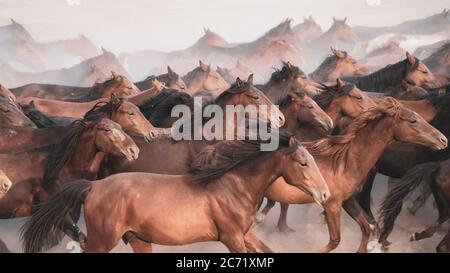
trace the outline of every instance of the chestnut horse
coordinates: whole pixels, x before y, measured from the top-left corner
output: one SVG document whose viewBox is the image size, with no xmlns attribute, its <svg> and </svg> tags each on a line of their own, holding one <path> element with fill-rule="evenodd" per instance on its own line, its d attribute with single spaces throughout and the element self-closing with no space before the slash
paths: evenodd
<svg viewBox="0 0 450 273">
<path fill-rule="evenodd" d="M 423 145 L 439 150 L 447 147 L 447 138 L 416 113 L 404 107 L 392 98 L 385 98 L 379 105 L 363 113 L 350 124 L 342 135 L 330 136 L 320 140 L 303 144 L 314 157 L 326 180 L 332 195 L 324 205 L 330 237 L 329 243 L 320 251 L 328 252 L 336 248 L 340 241 L 340 219 L 342 207 L 359 225 L 363 235 L 358 251 L 365 252 L 372 227 L 369 223 L 355 196 L 363 185 L 367 173 L 371 170 L 387 146 L 394 140 Z M 267 191 L 266 196 L 275 201 L 290 204 L 302 204 L 315 202 L 308 196 L 285 183 L 282 179 L 278 179 Z"/>
<path fill-rule="evenodd" d="M 431 188 L 439 213 L 438 219 L 433 225 L 422 231 L 413 233 L 410 238 L 411 241 L 418 241 L 423 239 L 432 237 L 439 227 L 450 218 L 450 160 L 439 162 L 432 162 L 421 164 L 409 170 L 401 180 L 392 187 L 383 202 L 380 211 L 380 221 L 383 227 L 380 238 L 381 243 L 385 242 L 388 236 L 393 229 L 394 223 L 396 218 L 401 211 L 403 201 L 415 188 L 424 183 Z M 437 246 L 436 251 L 450 253 L 450 229 Z"/>
<path fill-rule="evenodd" d="M 21 108 L 9 97 L 0 96 L 0 125 L 10 125 L 36 128 L 36 125 L 23 113 Z"/>
<path fill-rule="evenodd" d="M 366 74 L 366 69 L 361 65 L 345 51 L 338 50 L 331 47 L 332 54 L 325 59 L 319 66 L 317 69 L 312 72 L 309 76 L 312 80 L 323 83 L 330 82 L 334 82 L 336 79 L 344 77 L 360 76 Z"/>
<path fill-rule="evenodd" d="M 145 80 L 138 82 L 134 84 L 141 90 L 146 90 L 151 89 L 154 85 L 154 81 L 155 79 L 162 83 L 168 88 L 175 89 L 180 91 L 184 91 L 187 89 L 186 85 L 179 75 L 175 72 L 172 70 L 170 66 L 167 66 L 167 72 L 166 74 L 162 74 L 158 76 L 150 76 L 145 79 Z"/>
<path fill-rule="evenodd" d="M 124 133 L 119 124 L 107 119 L 101 119 L 94 121 L 86 121 L 80 120 L 76 122 L 68 129 L 66 134 L 60 141 L 50 145 L 14 153 L 0 155 L 0 164 L 4 172 L 12 180 L 13 186 L 0 201 L 0 218 L 10 218 L 27 216 L 31 214 L 36 205 L 46 201 L 60 186 L 67 182 L 82 178 L 95 179 L 101 163 L 106 154 L 114 154 L 126 157 L 130 162 L 138 157 L 139 149 L 130 137 Z"/>
<path fill-rule="evenodd" d="M 114 173 L 123 172 L 148 172 L 168 174 L 183 174 L 187 172 L 189 166 L 196 154 L 200 152 L 206 145 L 211 144 L 216 140 L 206 140 L 202 134 L 202 140 L 185 140 L 175 141 L 169 136 L 157 138 L 149 143 L 137 142 L 142 155 L 135 162 L 129 163 L 122 160 L 112 162 L 108 167 L 108 172 Z M 256 110 L 261 106 L 266 106 L 271 109 L 276 106 L 259 90 L 252 85 L 252 74 L 247 81 L 243 81 L 238 78 L 234 84 L 208 105 L 217 105 L 225 111 L 226 106 L 241 105 L 245 107 L 249 105 L 256 105 Z M 272 114 L 265 117 L 258 117 L 264 122 L 269 123 L 278 128 L 284 125 L 285 121 L 284 115 L 276 107 Z M 236 117 L 234 120 L 223 115 L 224 133 L 229 129 L 232 124 L 227 124 L 230 119 L 235 123 L 233 127 L 236 129 Z M 199 128 L 192 128 L 191 129 L 196 130 Z"/>
<path fill-rule="evenodd" d="M 308 96 L 312 97 L 318 94 L 322 91 L 322 85 L 314 81 L 310 78 L 297 66 L 293 65 L 289 62 L 283 62 L 282 68 L 273 72 L 270 79 L 266 84 L 262 85 L 257 85 L 257 87 L 265 93 L 268 98 L 275 102 L 285 97 L 287 93 L 292 92 L 301 91 L 305 92 Z"/>
<path fill-rule="evenodd" d="M 167 245 L 179 245 L 207 241 L 220 241 L 232 252 L 270 252 L 269 248 L 256 237 L 250 230 L 258 204 L 269 186 L 277 177 L 284 177 L 289 184 L 308 193 L 318 203 L 324 203 L 330 194 L 325 182 L 311 155 L 289 134 L 280 134 L 280 144 L 277 150 L 270 152 L 261 152 L 259 141 L 224 141 L 209 147 L 197 156 L 190 169 L 190 173 L 185 175 L 162 175 L 146 173 L 124 173 L 110 176 L 104 179 L 95 181 L 80 180 L 71 183 L 62 189 L 47 203 L 39 208 L 30 220 L 25 225 L 21 235 L 25 252 L 37 252 L 49 247 L 56 241 L 60 240 L 63 230 L 62 222 L 73 213 L 79 214 L 80 207 L 84 204 L 84 213 L 87 229 L 87 237 L 85 242 L 81 242 L 85 252 L 110 252 L 122 238 L 127 238 L 135 252 L 152 252 L 152 243 Z"/>
<path fill-rule="evenodd" d="M 192 95 L 194 95 L 200 91 L 206 91 L 211 94 L 215 98 L 221 94 L 224 90 L 228 89 L 230 85 L 223 79 L 217 71 L 211 69 L 210 65 L 206 65 L 201 61 L 199 61 L 199 66 L 182 77 L 182 79 L 185 83 L 187 87 L 187 92 Z"/>
<path fill-rule="evenodd" d="M 78 87 L 58 85 L 42 84 L 31 84 L 11 89 L 17 98 L 33 97 L 66 101 L 77 102 L 85 102 L 95 100 L 101 98 L 108 98 L 113 94 L 117 96 L 129 96 L 138 94 L 140 91 L 132 82 L 122 75 L 118 75 L 114 72 L 110 72 L 112 73 L 111 79 L 107 80 L 102 83 L 97 83 L 90 87 Z"/>
<path fill-rule="evenodd" d="M 375 170 L 371 171 L 358 198 L 359 203 L 369 217 L 372 224 L 376 224 L 375 218 L 371 210 L 371 192 L 373 185 L 376 172 L 378 172 L 392 178 L 401 178 L 410 169 L 419 164 L 432 161 L 442 161 L 450 158 L 450 149 L 448 148 L 442 151 L 434 151 L 420 146 L 397 143 L 393 143 L 385 150 L 377 162 Z M 401 103 L 408 108 L 416 112 L 420 115 L 428 122 L 443 133 L 448 138 L 450 138 L 450 95 L 439 96 L 434 95 L 422 100 L 414 101 L 402 101 Z M 386 239 L 382 244 L 386 247 L 390 244 Z"/>
<path fill-rule="evenodd" d="M 154 139 L 159 134 L 158 129 L 154 128 L 151 123 L 147 120 L 135 105 L 122 98 L 112 98 L 111 100 L 98 103 L 83 116 L 87 120 L 97 119 L 103 117 L 108 118 L 119 124 L 124 132 L 135 137 L 140 137 L 147 141 Z M 31 129 L 9 126 L 0 127 L 0 153 L 10 153 L 17 152 L 32 148 L 36 148 L 45 145 L 56 142 L 62 138 L 70 128 L 71 124 L 67 126 L 59 126 L 43 129 Z M 47 119 L 49 118 L 41 113 Z"/>
</svg>

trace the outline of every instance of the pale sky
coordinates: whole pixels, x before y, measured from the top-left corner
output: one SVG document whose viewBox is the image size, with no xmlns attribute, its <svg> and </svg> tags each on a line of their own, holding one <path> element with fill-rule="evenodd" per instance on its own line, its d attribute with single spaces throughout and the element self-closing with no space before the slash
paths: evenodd
<svg viewBox="0 0 450 273">
<path fill-rule="evenodd" d="M 71 37 L 82 33 L 92 39 L 97 46 L 102 46 L 116 53 L 123 52 L 130 52 L 142 49 L 152 49 L 166 51 L 187 48 L 203 34 L 203 27 L 208 27 L 230 42 L 244 42 L 253 40 L 286 18 L 294 18 L 294 24 L 302 22 L 302 17 L 312 15 L 323 28 L 327 29 L 332 22 L 332 17 L 342 18 L 348 16 L 347 22 L 351 25 L 362 25 L 373 26 L 396 24 L 406 20 L 420 18 L 440 12 L 444 8 L 450 8 L 450 0 L 270 0 L 99 0 L 0 0 L 0 25 L 10 24 L 10 17 L 23 24 L 37 40 L 43 41 Z"/>
</svg>

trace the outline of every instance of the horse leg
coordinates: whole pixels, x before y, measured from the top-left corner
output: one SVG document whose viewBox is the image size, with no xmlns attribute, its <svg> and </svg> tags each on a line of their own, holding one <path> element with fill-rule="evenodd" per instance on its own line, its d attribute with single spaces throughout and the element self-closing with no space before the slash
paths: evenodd
<svg viewBox="0 0 450 273">
<path fill-rule="evenodd" d="M 266 205 L 263 209 L 263 210 L 257 213 L 255 219 L 256 223 L 258 223 L 258 224 L 263 222 L 268 213 L 273 207 L 275 205 L 275 201 L 271 200 L 272 199 L 267 198 L 267 201 Z"/>
<path fill-rule="evenodd" d="M 339 245 L 340 241 L 340 226 L 341 210 L 342 206 L 340 202 L 336 202 L 334 203 L 329 203 L 324 206 L 325 210 L 325 215 L 328 228 L 330 237 L 328 243 L 325 247 L 320 250 L 321 253 L 327 253 L 334 249 Z"/>
<path fill-rule="evenodd" d="M 231 253 L 247 253 L 247 250 L 243 234 L 219 234 L 220 241 L 228 248 Z"/>
<path fill-rule="evenodd" d="M 124 238 L 131 246 L 133 250 L 134 253 L 152 253 L 152 246 L 150 242 L 147 242 L 141 239 L 135 234 L 132 232 L 128 232 L 123 236 L 127 238 L 126 239 Z"/>
<path fill-rule="evenodd" d="M 371 193 L 376 174 L 376 170 L 372 169 L 367 176 L 361 192 L 357 195 L 356 199 L 366 214 L 371 224 L 376 224 L 376 222 L 375 218 L 371 209 Z"/>
<path fill-rule="evenodd" d="M 370 236 L 371 232 L 375 227 L 369 223 L 367 218 L 363 210 L 355 198 L 356 197 L 352 197 L 343 203 L 343 207 L 346 212 L 357 222 L 360 227 L 362 233 L 362 237 L 360 245 L 357 253 L 367 253 L 367 246 Z"/>
<path fill-rule="evenodd" d="M 246 245 L 247 252 L 252 253 L 273 253 L 273 251 L 256 236 L 253 232 L 249 231 L 244 237 L 245 247 Z"/>
<path fill-rule="evenodd" d="M 290 232 L 295 232 L 295 230 L 289 227 L 287 223 L 287 216 L 289 205 L 290 204 L 280 203 L 280 215 L 277 226 L 278 226 L 278 228 L 281 232 L 292 233 Z"/>
<path fill-rule="evenodd" d="M 442 240 L 438 245 L 436 249 L 437 252 L 440 253 L 450 253 L 450 229 Z"/>
</svg>

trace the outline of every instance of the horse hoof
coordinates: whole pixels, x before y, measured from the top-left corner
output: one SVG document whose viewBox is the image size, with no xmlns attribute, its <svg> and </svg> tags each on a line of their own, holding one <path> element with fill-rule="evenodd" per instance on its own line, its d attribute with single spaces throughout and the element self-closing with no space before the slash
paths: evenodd
<svg viewBox="0 0 450 273">
<path fill-rule="evenodd" d="M 287 233 L 285 234 L 292 233 L 296 232 L 296 230 L 291 228 L 288 226 L 278 226 L 278 230 L 282 233 Z"/>
<path fill-rule="evenodd" d="M 255 222 L 258 224 L 262 223 L 264 220 L 266 215 L 265 215 L 262 213 L 258 213 L 255 218 Z"/>
<path fill-rule="evenodd" d="M 410 241 L 417 241 L 416 238 L 416 233 L 413 233 L 410 237 Z"/>
</svg>

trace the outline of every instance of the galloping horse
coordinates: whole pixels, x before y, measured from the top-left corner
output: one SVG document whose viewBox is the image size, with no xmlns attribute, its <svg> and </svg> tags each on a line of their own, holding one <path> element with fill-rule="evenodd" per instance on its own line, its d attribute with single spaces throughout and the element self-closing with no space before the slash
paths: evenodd
<svg viewBox="0 0 450 273">
<path fill-rule="evenodd" d="M 287 93 L 292 92 L 301 91 L 305 92 L 308 96 L 312 97 L 318 94 L 322 91 L 322 85 L 314 81 L 310 78 L 298 67 L 293 65 L 289 62 L 283 62 L 282 68 L 273 72 L 270 79 L 266 84 L 262 85 L 257 85 L 258 88 L 265 93 L 268 98 L 275 102 L 285 97 Z"/>
<path fill-rule="evenodd" d="M 108 101 L 100 102 L 92 107 L 83 117 L 87 120 L 98 119 L 102 117 L 110 119 L 119 124 L 124 132 L 135 137 L 142 137 L 145 141 L 149 141 L 153 139 L 158 135 L 158 131 L 143 115 L 135 105 L 122 98 L 113 98 Z M 10 126 L 4 126 L 0 127 L 0 153 L 13 153 L 54 143 L 61 139 L 71 127 L 71 125 L 59 126 L 49 128 L 32 130 L 27 128 L 23 128 Z M 44 116 L 44 118 L 49 118 Z"/>
<path fill-rule="evenodd" d="M 420 232 L 413 233 L 410 238 L 411 241 L 416 241 L 432 237 L 439 227 L 450 218 L 450 160 L 439 162 L 431 162 L 418 165 L 407 172 L 401 180 L 392 187 L 382 204 L 380 212 L 380 220 L 382 224 L 382 229 L 380 237 L 380 243 L 386 242 L 389 235 L 393 228 L 394 222 L 401 210 L 404 198 L 418 186 L 425 183 L 430 187 L 436 203 L 439 213 L 438 218 L 433 225 Z M 437 246 L 436 251 L 450 253 L 450 229 Z"/>
<path fill-rule="evenodd" d="M 79 87 L 44 84 L 31 84 L 11 89 L 17 98 L 33 97 L 74 102 L 86 102 L 101 98 L 108 98 L 113 94 L 117 96 L 127 96 L 139 94 L 141 92 L 132 82 L 122 75 L 118 75 L 112 71 L 112 78 L 101 83 L 97 83 L 90 87 Z"/>
<path fill-rule="evenodd" d="M 319 66 L 316 70 L 309 74 L 309 76 L 312 80 L 323 83 L 330 82 L 334 81 L 339 78 L 366 75 L 366 69 L 361 65 L 345 51 L 338 50 L 331 47 L 332 54 L 325 59 Z"/>
<path fill-rule="evenodd" d="M 152 252 L 152 244 L 178 245 L 206 241 L 220 241 L 232 252 L 267 252 L 271 250 L 249 230 L 252 225 L 257 205 L 272 182 L 279 177 L 283 177 L 293 186 L 305 191 L 318 203 L 324 203 L 330 194 L 325 182 L 311 155 L 289 134 L 280 134 L 280 144 L 277 150 L 270 152 L 261 152 L 260 141 L 224 141 L 207 148 L 197 156 L 190 169 L 190 173 L 185 175 L 162 175 L 146 173 L 125 173 L 113 175 L 101 180 L 93 181 L 81 180 L 73 182 L 59 191 L 49 202 L 39 208 L 25 226 L 22 234 L 25 252 L 36 252 L 48 247 L 60 239 L 63 231 L 62 221 L 73 213 L 79 214 L 80 207 L 84 204 L 84 215 L 87 227 L 87 237 L 85 242 L 80 242 L 86 252 L 108 252 L 122 239 L 126 236 L 135 252 Z"/>
<path fill-rule="evenodd" d="M 363 185 L 365 178 L 387 146 L 394 140 L 424 145 L 437 150 L 447 148 L 447 140 L 444 135 L 427 123 L 424 119 L 414 112 L 404 107 L 392 98 L 386 98 L 375 107 L 370 109 L 354 119 L 342 135 L 330 136 L 317 141 L 304 143 L 305 147 L 311 152 L 323 174 L 331 192 L 331 196 L 324 205 L 330 237 L 329 243 L 320 251 L 328 252 L 336 248 L 340 241 L 340 219 L 342 207 L 359 225 L 363 234 L 358 252 L 366 252 L 368 241 L 372 227 L 368 222 L 361 207 L 356 200 L 355 196 Z M 282 179 L 278 179 L 267 191 L 266 196 L 275 201 L 290 204 L 302 204 L 314 202 L 309 196 L 285 183 Z"/>
<path fill-rule="evenodd" d="M 130 160 L 134 160 L 138 157 L 139 149 L 130 137 L 124 133 L 119 124 L 107 119 L 101 119 L 93 121 L 77 121 L 66 131 L 66 135 L 58 142 L 50 145 L 15 153 L 0 155 L 0 164 L 4 172 L 11 180 L 13 184 L 4 197 L 0 199 L 0 218 L 10 218 L 27 216 L 31 214 L 35 206 L 45 201 L 62 185 L 76 179 L 85 178 L 94 179 L 105 154 L 115 154 L 123 156 Z"/>
</svg>

